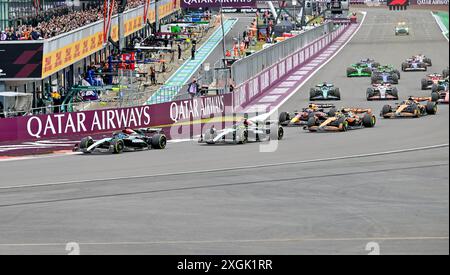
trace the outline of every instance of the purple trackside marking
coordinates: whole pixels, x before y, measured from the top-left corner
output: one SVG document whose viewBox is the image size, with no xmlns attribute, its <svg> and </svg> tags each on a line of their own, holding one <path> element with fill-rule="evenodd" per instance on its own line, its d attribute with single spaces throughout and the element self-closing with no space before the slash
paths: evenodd
<svg viewBox="0 0 450 275">
<path fill-rule="evenodd" d="M 288 90 L 288 88 L 277 88 L 273 89 L 270 93 L 269 91 L 269 94 L 283 94 L 287 92 Z"/>
<path fill-rule="evenodd" d="M 276 95 L 274 96 L 266 96 L 262 98 L 259 102 L 260 103 L 270 103 L 275 102 L 279 99 L 281 95 Z"/>
<path fill-rule="evenodd" d="M 302 75 L 300 76 L 307 75 L 309 72 L 309 70 L 300 70 L 302 71 L 298 71 L 293 74 L 296 75 Z"/>
<path fill-rule="evenodd" d="M 302 77 L 303 76 L 293 75 L 287 78 L 288 81 L 297 81 L 301 79 Z"/>
<path fill-rule="evenodd" d="M 280 87 L 289 87 L 287 88 L 292 87 L 297 83 L 294 81 L 285 81 L 281 83 L 277 86 Z"/>
</svg>

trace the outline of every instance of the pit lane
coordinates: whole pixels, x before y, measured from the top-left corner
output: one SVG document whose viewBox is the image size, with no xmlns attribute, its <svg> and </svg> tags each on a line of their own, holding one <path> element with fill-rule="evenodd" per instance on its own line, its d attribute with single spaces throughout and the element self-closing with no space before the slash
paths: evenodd
<svg viewBox="0 0 450 275">
<path fill-rule="evenodd" d="M 17 161 L 1 163 L 2 178 L 0 187 L 58 182 L 74 182 L 68 185 L 33 187 L 0 190 L 1 203 L 0 212 L 0 253 L 65 253 L 63 243 L 73 241 L 82 242 L 81 253 L 256 253 L 261 254 L 311 253 L 318 254 L 367 253 L 364 249 L 368 240 L 379 241 L 382 253 L 429 254 L 448 254 L 448 158 L 448 147 L 369 157 L 248 169 L 156 177 L 150 176 L 175 172 L 210 170 L 231 167 L 264 165 L 406 149 L 449 143 L 449 119 L 448 106 L 440 105 L 438 115 L 414 120 L 379 120 L 375 128 L 335 134 L 310 134 L 298 128 L 286 129 L 286 138 L 274 153 L 259 153 L 260 144 L 240 146 L 202 146 L 193 142 L 172 144 L 164 151 L 152 151 L 118 155 L 70 156 Z M 280 110 L 293 111 L 306 105 L 310 86 L 323 81 L 332 81 L 341 91 L 343 100 L 337 105 L 371 107 L 378 112 L 385 102 L 367 102 L 364 95 L 370 79 L 346 79 L 345 66 L 361 58 L 371 57 L 381 62 L 399 66 L 402 60 L 417 53 L 427 54 L 433 61 L 431 72 L 439 72 L 448 65 L 448 43 L 442 36 L 429 11 L 411 10 L 400 12 L 412 28 L 410 36 L 395 37 L 392 30 L 398 19 L 389 10 L 371 9 L 362 28 L 342 51 L 316 74 Z M 403 73 L 398 86 L 401 98 L 411 95 L 428 95 L 430 91 L 419 91 L 420 79 L 425 73 Z M 100 181 L 107 178 L 119 178 L 118 180 Z"/>
</svg>

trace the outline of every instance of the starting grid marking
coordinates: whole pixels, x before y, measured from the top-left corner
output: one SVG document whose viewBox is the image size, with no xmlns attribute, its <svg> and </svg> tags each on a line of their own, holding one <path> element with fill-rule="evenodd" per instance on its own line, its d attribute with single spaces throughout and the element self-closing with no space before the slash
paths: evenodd
<svg viewBox="0 0 450 275">
<path fill-rule="evenodd" d="M 301 85 L 304 80 L 305 82 L 305 77 L 312 73 L 323 64 L 334 54 L 344 46 L 345 44 L 352 36 L 358 28 L 360 24 L 356 24 L 349 27 L 333 44 L 328 46 L 322 53 L 307 63 L 296 71 L 290 73 L 284 80 L 279 83 L 269 92 L 266 94 L 273 95 L 277 95 L 276 97 L 264 95 L 258 99 L 243 111 L 247 113 L 260 113 L 276 107 L 285 97 L 295 92 L 296 88 Z"/>
</svg>

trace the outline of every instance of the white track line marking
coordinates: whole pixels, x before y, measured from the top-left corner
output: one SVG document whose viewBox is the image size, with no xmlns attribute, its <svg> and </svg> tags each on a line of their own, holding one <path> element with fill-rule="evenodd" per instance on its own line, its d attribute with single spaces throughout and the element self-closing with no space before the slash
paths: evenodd
<svg viewBox="0 0 450 275">
<path fill-rule="evenodd" d="M 94 246 L 109 245 L 113 246 L 132 245 L 153 245 L 176 244 L 206 244 L 229 243 L 254 243 L 277 242 L 323 242 L 340 241 L 338 242 L 347 241 L 413 241 L 436 240 L 449 240 L 449 236 L 417 236 L 405 237 L 373 236 L 375 237 L 337 238 L 302 238 L 258 239 L 227 240 L 198 240 L 189 241 L 185 240 L 175 241 L 146 241 L 138 242 L 134 241 L 126 242 L 76 242 L 80 245 L 89 246 Z M 12 243 L 10 244 L 0 244 L 0 247 L 14 247 L 37 246 L 63 246 L 67 243 L 43 243 L 25 244 L 27 243 L 17 244 Z"/>
<path fill-rule="evenodd" d="M 80 184 L 101 181 L 109 181 L 129 179 L 135 179 L 153 177 L 178 176 L 204 173 L 224 172 L 264 168 L 280 166 L 300 164 L 306 164 L 310 163 L 343 160 L 350 159 L 371 157 L 395 154 L 413 152 L 427 150 L 444 148 L 449 147 L 449 143 L 406 149 L 372 153 L 352 155 L 337 157 L 297 161 L 267 164 L 248 166 L 225 168 L 205 170 L 188 171 L 173 173 L 158 174 L 121 177 L 93 179 L 86 180 L 48 183 L 39 184 L 21 185 L 0 187 L 0 190 L 24 188 L 37 187 L 43 187 L 64 185 L 73 184 Z"/>
<path fill-rule="evenodd" d="M 446 29 L 445 24 L 444 26 L 439 17 L 440 16 L 435 15 L 432 10 L 431 13 L 431 14 L 435 20 L 441 30 L 441 32 L 445 39 L 449 42 L 449 39 L 446 34 L 450 31 Z"/>
</svg>

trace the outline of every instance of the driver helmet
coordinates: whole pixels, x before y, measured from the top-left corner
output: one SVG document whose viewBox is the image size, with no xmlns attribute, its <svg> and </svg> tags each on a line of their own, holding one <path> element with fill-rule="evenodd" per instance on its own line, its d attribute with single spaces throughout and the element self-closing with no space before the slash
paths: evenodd
<svg viewBox="0 0 450 275">
<path fill-rule="evenodd" d="M 134 134 L 136 132 L 130 128 L 125 128 L 122 132 L 125 134 L 130 135 Z"/>
</svg>

